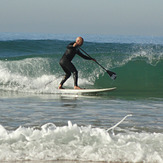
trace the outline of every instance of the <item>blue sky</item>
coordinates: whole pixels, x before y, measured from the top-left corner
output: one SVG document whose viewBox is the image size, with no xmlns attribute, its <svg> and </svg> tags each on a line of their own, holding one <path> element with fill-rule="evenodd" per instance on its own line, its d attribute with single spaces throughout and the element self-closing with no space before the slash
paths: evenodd
<svg viewBox="0 0 163 163">
<path fill-rule="evenodd" d="M 119 35 L 129 35 L 152 36 L 163 36 L 163 0 L 0 0 L 0 32 L 12 32 L 43 33 L 66 34 L 96 34 Z"/>
</svg>

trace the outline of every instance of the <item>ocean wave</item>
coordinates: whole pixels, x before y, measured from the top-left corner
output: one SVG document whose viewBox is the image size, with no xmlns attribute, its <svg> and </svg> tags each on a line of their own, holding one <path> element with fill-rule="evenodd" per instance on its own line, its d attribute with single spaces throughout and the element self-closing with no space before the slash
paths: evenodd
<svg viewBox="0 0 163 163">
<path fill-rule="evenodd" d="M 162 73 L 163 75 L 163 61 L 159 61 L 156 65 L 152 65 L 148 63 L 142 59 L 136 59 L 129 61 L 124 65 L 116 68 L 110 69 L 117 73 L 117 79 L 114 81 L 112 81 L 107 73 L 94 63 L 88 63 L 81 64 L 80 60 L 80 66 L 78 66 L 79 76 L 79 82 L 80 86 L 88 88 L 100 88 L 111 87 L 116 86 L 119 91 L 127 91 L 156 92 L 163 92 L 162 82 L 163 83 Z M 0 63 L 0 88 L 3 90 L 15 90 L 23 92 L 30 92 L 39 93 L 37 92 L 46 93 L 56 93 L 60 81 L 61 81 L 64 74 L 58 63 L 58 60 L 51 58 L 44 58 L 36 57 L 34 58 L 28 58 L 20 60 L 9 61 L 5 61 L 1 60 Z M 71 78 L 66 82 L 65 86 L 73 87 L 73 79 Z M 50 82 L 54 81 L 46 87 L 45 88 L 46 83 Z"/>
<path fill-rule="evenodd" d="M 117 91 L 127 92 L 131 91 L 148 92 L 154 92 L 160 94 L 163 90 L 163 85 L 162 87 L 163 80 L 162 76 L 163 72 L 163 46 L 161 45 L 121 44 L 115 43 L 111 44 L 105 43 L 90 43 L 86 42 L 83 48 L 103 66 L 107 69 L 117 73 L 117 79 L 113 82 L 107 73 L 93 61 L 87 61 L 82 59 L 77 56 L 74 58 L 73 62 L 79 72 L 79 83 L 81 87 L 88 88 L 94 88 L 117 87 Z M 66 46 L 68 42 L 55 40 L 19 40 L 15 41 L 0 42 L 1 51 L 0 52 L 0 89 L 5 90 L 15 90 L 23 92 L 46 93 L 56 93 L 58 85 L 62 79 L 64 73 L 59 65 L 59 61 L 63 54 Z M 66 87 L 73 87 L 73 79 L 71 77 L 65 84 Z M 51 81 L 51 83 L 46 88 L 45 85 Z"/>
</svg>

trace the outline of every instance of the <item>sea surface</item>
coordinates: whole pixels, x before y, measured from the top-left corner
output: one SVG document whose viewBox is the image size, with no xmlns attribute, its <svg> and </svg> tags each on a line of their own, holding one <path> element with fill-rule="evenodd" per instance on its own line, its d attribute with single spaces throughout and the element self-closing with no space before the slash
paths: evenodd
<svg viewBox="0 0 163 163">
<path fill-rule="evenodd" d="M 76 55 L 73 62 L 79 73 L 79 86 L 83 88 L 98 88 L 117 87 L 117 89 L 111 92 L 89 96 L 58 94 L 58 86 L 63 77 L 64 73 L 59 65 L 59 61 L 66 49 L 67 44 L 75 40 L 78 35 L 58 34 L 4 33 L 0 33 L 0 162 L 56 162 L 109 162 L 136 162 L 163 163 L 163 37 L 118 36 L 98 35 L 82 35 L 86 41 L 82 47 L 85 51 L 99 62 L 103 66 L 107 69 L 117 73 L 117 80 L 112 80 L 106 72 L 94 62 L 82 59 L 80 56 Z M 73 78 L 70 77 L 63 87 L 67 88 L 73 88 Z"/>
</svg>

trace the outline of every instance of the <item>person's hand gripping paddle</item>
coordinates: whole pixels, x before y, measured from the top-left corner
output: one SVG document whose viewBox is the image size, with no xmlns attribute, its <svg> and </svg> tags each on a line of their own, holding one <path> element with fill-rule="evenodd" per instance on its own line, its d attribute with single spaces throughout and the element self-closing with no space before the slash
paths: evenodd
<svg viewBox="0 0 163 163">
<path fill-rule="evenodd" d="M 99 63 L 95 60 L 94 60 L 98 65 L 108 73 L 111 78 L 111 79 L 115 80 L 117 76 L 116 73 L 109 70 L 107 70 Z M 78 48 L 88 56 L 91 58 L 93 58 L 91 56 L 82 49 L 80 47 Z"/>
</svg>

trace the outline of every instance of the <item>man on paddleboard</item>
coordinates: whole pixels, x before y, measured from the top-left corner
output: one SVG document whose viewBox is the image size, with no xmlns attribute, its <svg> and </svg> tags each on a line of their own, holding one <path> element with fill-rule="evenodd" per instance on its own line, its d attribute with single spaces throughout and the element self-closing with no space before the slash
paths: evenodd
<svg viewBox="0 0 163 163">
<path fill-rule="evenodd" d="M 78 85 L 78 72 L 75 67 L 72 63 L 73 62 L 71 62 L 75 55 L 77 54 L 81 57 L 87 60 L 91 60 L 95 61 L 96 60 L 92 58 L 84 55 L 85 54 L 82 54 L 78 48 L 82 45 L 84 41 L 82 37 L 77 37 L 75 42 L 70 43 L 67 47 L 67 49 L 60 61 L 59 63 L 62 68 L 66 74 L 65 75 L 60 84 L 58 88 L 61 89 L 63 89 L 63 85 L 66 81 L 71 75 L 71 73 L 73 74 L 74 82 L 74 89 L 81 89 Z"/>
</svg>

